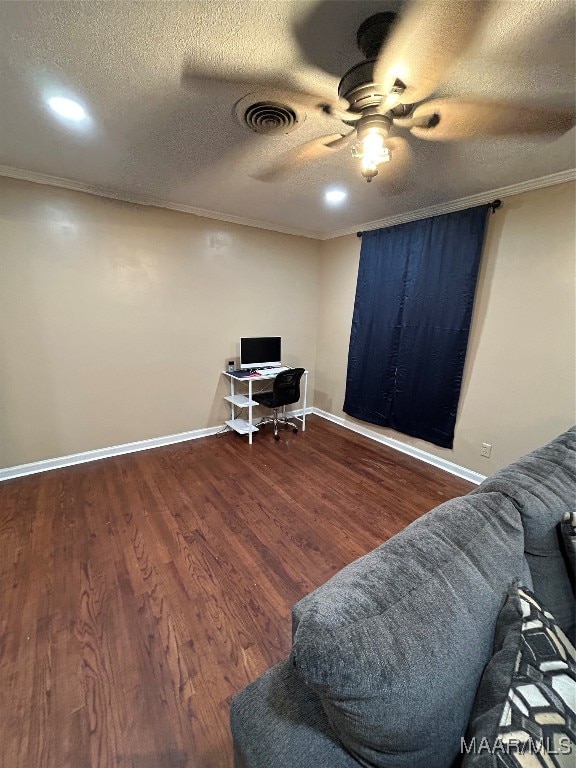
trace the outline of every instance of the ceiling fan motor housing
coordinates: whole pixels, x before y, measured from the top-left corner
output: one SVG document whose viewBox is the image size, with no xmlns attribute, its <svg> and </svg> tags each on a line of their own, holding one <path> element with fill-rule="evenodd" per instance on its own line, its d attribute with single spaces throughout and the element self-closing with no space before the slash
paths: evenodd
<svg viewBox="0 0 576 768">
<path fill-rule="evenodd" d="M 369 59 L 361 62 L 350 69 L 342 78 L 339 84 L 338 95 L 348 101 L 352 111 L 361 111 L 368 107 L 374 107 L 379 106 L 387 94 L 383 93 L 383 88 L 373 82 L 373 72 L 376 59 Z"/>
<path fill-rule="evenodd" d="M 359 49 L 367 59 L 372 59 L 378 56 L 383 43 L 389 36 L 391 29 L 397 18 L 397 14 L 392 12 L 382 12 L 373 15 L 366 19 L 358 28 L 356 40 Z"/>
<path fill-rule="evenodd" d="M 360 112 L 371 107 L 378 107 L 389 94 L 383 92 L 382 86 L 374 82 L 374 68 L 380 49 L 387 38 L 397 17 L 395 13 L 386 12 L 375 14 L 364 21 L 359 28 L 357 34 L 357 44 L 360 51 L 365 55 L 366 59 L 353 67 L 343 76 L 339 84 L 338 95 L 349 102 L 351 111 Z"/>
<path fill-rule="evenodd" d="M 384 115 L 380 114 L 366 114 L 357 122 L 357 136 L 359 141 L 361 141 L 370 133 L 376 132 L 387 138 L 389 134 L 392 123 L 391 119 Z"/>
</svg>

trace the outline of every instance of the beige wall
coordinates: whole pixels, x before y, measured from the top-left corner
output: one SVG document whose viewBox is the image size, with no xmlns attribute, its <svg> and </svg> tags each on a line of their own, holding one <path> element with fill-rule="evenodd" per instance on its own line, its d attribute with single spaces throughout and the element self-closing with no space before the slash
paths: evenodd
<svg viewBox="0 0 576 768">
<path fill-rule="evenodd" d="M 222 398 L 228 390 L 220 373 L 227 358 L 236 354 L 240 335 L 279 334 L 283 339 L 285 362 L 308 366 L 315 406 L 342 417 L 348 345 L 361 241 L 355 235 L 320 242 L 18 181 L 0 178 L 0 468 L 220 424 L 229 414 Z M 506 199 L 503 208 L 490 220 L 481 271 L 453 451 L 444 450 L 386 429 L 379 431 L 486 475 L 549 439 L 575 421 L 575 245 L 574 186 L 561 185 Z M 493 443 L 492 459 L 480 458 L 481 442 Z"/>
<path fill-rule="evenodd" d="M 575 339 L 575 185 L 565 184 L 506 198 L 502 209 L 490 218 L 479 281 L 453 450 L 446 450 L 387 429 L 373 428 L 377 431 L 486 475 L 557 435 L 576 421 Z M 361 241 L 355 235 L 322 242 L 321 287 L 315 406 L 353 422 L 341 409 L 344 397 L 348 346 Z M 491 459 L 480 457 L 482 441 L 493 444 Z"/>
<path fill-rule="evenodd" d="M 41 185 L 0 178 L 0 468 L 220 424 L 229 416 L 222 397 L 227 391 L 221 372 L 227 359 L 236 354 L 240 335 L 282 335 L 285 362 L 308 366 L 313 391 L 319 281 L 319 252 L 315 241 L 154 208 L 148 208 Z"/>
</svg>

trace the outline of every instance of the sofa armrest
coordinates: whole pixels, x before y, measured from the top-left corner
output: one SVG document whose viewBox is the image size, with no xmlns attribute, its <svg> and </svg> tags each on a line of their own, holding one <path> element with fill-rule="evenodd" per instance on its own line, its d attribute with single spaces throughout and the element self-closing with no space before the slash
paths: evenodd
<svg viewBox="0 0 576 768">
<path fill-rule="evenodd" d="M 319 698 L 303 683 L 290 663 L 283 661 L 268 671 L 233 698 L 231 710 L 231 725 L 234 744 L 234 768 L 318 768 L 325 765 L 334 768 L 358 768 L 359 763 L 343 749 L 326 716 Z"/>
</svg>

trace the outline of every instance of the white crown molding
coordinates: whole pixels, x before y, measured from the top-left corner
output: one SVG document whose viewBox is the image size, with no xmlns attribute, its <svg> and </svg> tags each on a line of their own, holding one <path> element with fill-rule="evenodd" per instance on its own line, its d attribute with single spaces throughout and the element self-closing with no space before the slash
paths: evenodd
<svg viewBox="0 0 576 768">
<path fill-rule="evenodd" d="M 533 190 L 576 180 L 576 169 L 571 169 L 451 201 L 444 203 L 365 223 L 326 234 L 297 229 L 195 207 L 156 199 L 148 196 L 122 192 L 49 175 L 7 166 L 0 165 L 0 176 L 53 186 L 135 204 L 173 210 L 202 217 L 311 239 L 328 240 L 362 231 L 367 231 L 460 210 L 490 201 L 497 197 L 505 197 Z"/>
<path fill-rule="evenodd" d="M 45 460 L 0 469 L 0 481 L 6 480 L 93 461 L 174 444 L 186 441 L 214 435 L 226 429 L 225 425 L 201 429 L 128 443 Z"/>
<path fill-rule="evenodd" d="M 103 187 L 99 187 L 68 179 L 7 166 L 0 165 L 0 176 L 67 189 L 129 203 L 172 210 L 229 223 L 252 227 L 290 235 L 315 239 L 322 239 L 319 233 L 287 227 L 210 210 L 153 198 L 146 195 L 123 192 Z"/>
<path fill-rule="evenodd" d="M 323 418 L 375 441 L 457 476 L 477 485 L 486 480 L 485 476 L 425 451 L 381 434 L 369 428 L 317 408 L 313 408 L 313 413 Z"/>
<path fill-rule="evenodd" d="M 576 169 L 568 169 L 568 170 L 525 181 L 515 184 L 483 192 L 440 204 L 373 221 L 320 236 L 320 240 L 328 240 L 362 231 L 367 231 L 396 225 L 460 210 L 490 202 L 496 198 L 503 198 L 546 187 L 560 184 L 576 180 Z"/>
</svg>

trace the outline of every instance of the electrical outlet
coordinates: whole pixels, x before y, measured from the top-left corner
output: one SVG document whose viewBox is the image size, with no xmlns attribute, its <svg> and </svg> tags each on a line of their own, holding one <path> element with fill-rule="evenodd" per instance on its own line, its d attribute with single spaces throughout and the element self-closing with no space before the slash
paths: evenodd
<svg viewBox="0 0 576 768">
<path fill-rule="evenodd" d="M 492 445 L 488 443 L 482 443 L 482 445 L 481 456 L 484 457 L 489 458 L 491 454 Z"/>
</svg>

